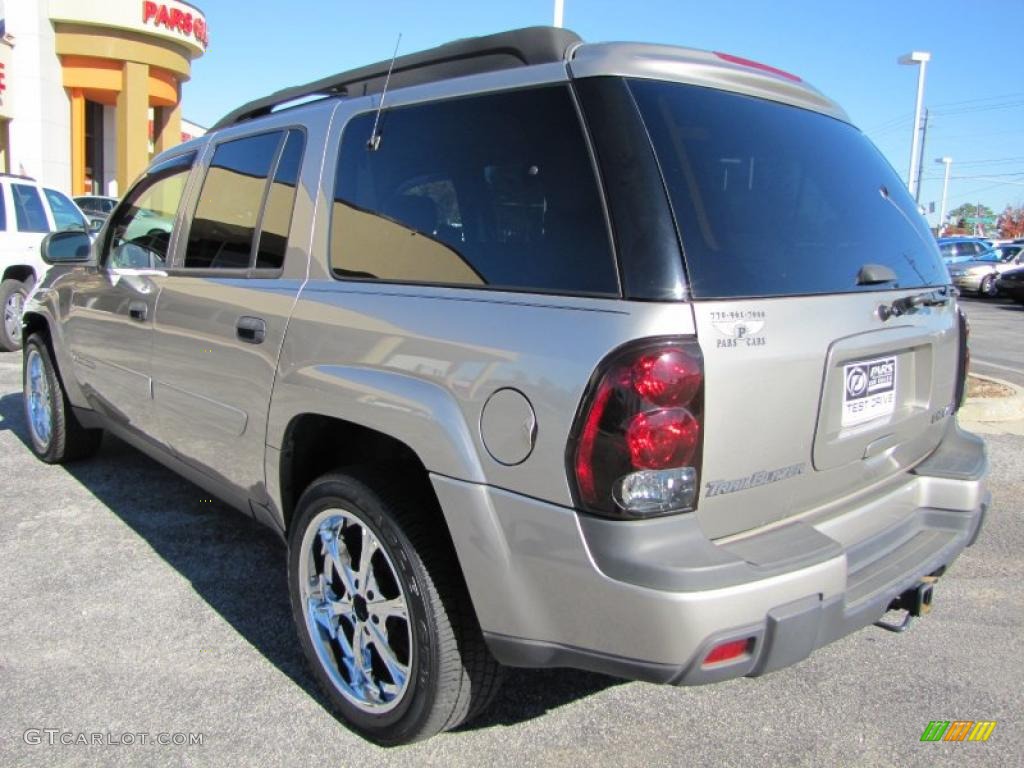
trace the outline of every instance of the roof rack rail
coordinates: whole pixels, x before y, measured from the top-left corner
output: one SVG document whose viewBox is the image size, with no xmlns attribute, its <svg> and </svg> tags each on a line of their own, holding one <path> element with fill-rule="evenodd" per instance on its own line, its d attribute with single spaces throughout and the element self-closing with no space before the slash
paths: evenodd
<svg viewBox="0 0 1024 768">
<path fill-rule="evenodd" d="M 570 47 L 583 41 L 578 35 L 566 29 L 551 27 L 531 27 L 485 36 L 460 39 L 431 49 L 395 58 L 389 89 L 428 83 L 466 75 L 477 74 L 563 60 Z M 329 76 L 306 84 L 282 89 L 268 96 L 252 101 L 225 115 L 210 130 L 215 130 L 247 120 L 266 115 L 282 104 L 313 96 L 359 96 L 381 92 L 391 60 L 385 61 Z"/>
</svg>

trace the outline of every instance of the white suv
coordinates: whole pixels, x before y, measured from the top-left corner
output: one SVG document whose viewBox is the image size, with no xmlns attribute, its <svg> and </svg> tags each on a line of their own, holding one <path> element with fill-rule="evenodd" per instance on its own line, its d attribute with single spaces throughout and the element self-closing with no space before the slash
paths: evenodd
<svg viewBox="0 0 1024 768">
<path fill-rule="evenodd" d="M 24 301 L 32 286 L 43 274 L 47 268 L 39 254 L 39 246 L 47 233 L 66 229 L 87 229 L 86 219 L 72 200 L 59 191 L 42 186 L 29 177 L 0 174 L 0 305 L 3 309 L 3 321 L 0 325 L 0 350 L 13 351 L 21 348 L 21 314 Z"/>
</svg>

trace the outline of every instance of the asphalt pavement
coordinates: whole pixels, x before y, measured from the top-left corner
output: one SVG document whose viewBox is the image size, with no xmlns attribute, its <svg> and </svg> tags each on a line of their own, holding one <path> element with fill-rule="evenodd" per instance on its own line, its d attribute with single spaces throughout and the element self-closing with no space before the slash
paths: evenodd
<svg viewBox="0 0 1024 768">
<path fill-rule="evenodd" d="M 304 664 L 288 611 L 283 548 L 274 536 L 117 440 L 107 439 L 98 458 L 66 467 L 44 466 L 27 449 L 18 354 L 0 354 L 0 471 L 3 505 L 0 529 L 0 765 L 277 766 L 317 765 L 572 766 L 856 766 L 1019 765 L 1024 749 L 1024 670 L 1019 660 L 1024 611 L 1020 564 L 1024 543 L 1024 438 L 1008 435 L 989 437 L 995 504 L 981 538 L 938 583 L 933 613 L 899 636 L 872 627 L 834 643 L 795 666 L 767 676 L 696 688 L 674 688 L 622 681 L 581 672 L 512 670 L 495 706 L 474 724 L 411 747 L 383 750 L 353 735 L 329 715 Z M 922 743 L 919 737 L 932 720 L 995 720 L 997 725 L 986 743 Z M 978 344 L 981 313 L 971 308 Z"/>
<path fill-rule="evenodd" d="M 971 347 L 971 371 L 1009 381 L 1024 388 L 1024 306 L 1004 298 L 996 299 L 980 299 L 963 297 L 960 302 L 968 317 L 971 329 L 970 343 Z"/>
</svg>

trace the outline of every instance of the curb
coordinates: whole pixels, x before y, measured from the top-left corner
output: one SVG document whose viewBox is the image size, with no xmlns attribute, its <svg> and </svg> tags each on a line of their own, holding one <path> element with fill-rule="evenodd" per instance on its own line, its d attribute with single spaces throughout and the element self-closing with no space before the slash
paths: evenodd
<svg viewBox="0 0 1024 768">
<path fill-rule="evenodd" d="M 969 376 L 1001 385 L 1013 390 L 1014 394 L 1008 397 L 988 398 L 968 398 L 959 411 L 960 418 L 967 421 L 986 422 L 996 422 L 1024 420 L 1024 389 L 1002 379 L 970 373 Z"/>
</svg>

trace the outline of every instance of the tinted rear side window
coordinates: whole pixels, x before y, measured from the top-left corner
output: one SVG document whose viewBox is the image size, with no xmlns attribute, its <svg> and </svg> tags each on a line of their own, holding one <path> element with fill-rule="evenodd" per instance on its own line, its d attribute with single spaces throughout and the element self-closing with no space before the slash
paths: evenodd
<svg viewBox="0 0 1024 768">
<path fill-rule="evenodd" d="M 283 132 L 279 131 L 226 142 L 217 147 L 202 188 L 190 232 L 185 262 L 185 268 L 248 269 L 252 260 L 253 244 L 268 177 L 281 145 Z"/>
<path fill-rule="evenodd" d="M 291 130 L 288 134 L 284 148 L 280 156 L 264 209 L 255 267 L 263 269 L 280 269 L 283 265 L 301 165 L 305 140 L 304 134 L 298 130 Z"/>
<path fill-rule="evenodd" d="M 0 231 L 6 230 L 7 224 L 6 209 L 6 205 L 3 185 L 0 185 Z"/>
<path fill-rule="evenodd" d="M 848 124 L 817 113 L 769 101 L 695 86 L 637 79 L 630 84 L 654 144 L 680 230 L 692 295 L 699 299 L 834 293 L 945 284 L 948 279 L 934 240 L 897 174 L 862 133 Z M 856 277 L 864 264 L 886 265 L 896 273 L 897 284 L 858 286 Z"/>
<path fill-rule="evenodd" d="M 331 231 L 331 265 L 336 277 L 471 286 L 576 294 L 618 295 L 617 275 L 595 177 L 579 121 L 567 87 L 557 86 L 508 93 L 485 95 L 386 111 L 380 121 L 381 142 L 376 150 L 367 149 L 375 115 L 356 116 L 345 129 L 336 174 Z"/>
<path fill-rule="evenodd" d="M 44 233 L 50 231 L 42 201 L 38 191 L 35 187 L 21 184 L 12 184 L 11 186 L 16 216 L 17 229 L 21 232 Z"/>
</svg>

